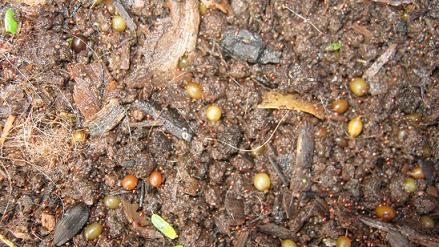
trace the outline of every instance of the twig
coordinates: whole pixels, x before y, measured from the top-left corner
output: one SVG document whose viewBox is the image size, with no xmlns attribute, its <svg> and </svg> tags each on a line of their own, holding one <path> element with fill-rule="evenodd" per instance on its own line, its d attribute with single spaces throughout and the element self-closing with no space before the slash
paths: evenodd
<svg viewBox="0 0 439 247">
<path fill-rule="evenodd" d="M 282 169 L 276 161 L 275 161 L 270 157 L 268 157 L 268 159 L 273 168 L 278 176 L 279 176 L 281 180 L 284 185 L 288 185 L 289 183 L 288 179 L 283 172 Z"/>
<path fill-rule="evenodd" d="M 319 29 L 308 19 L 299 14 L 287 6 L 285 5 L 282 7 L 288 10 L 297 16 L 301 19 L 306 23 L 308 23 L 321 34 L 325 34 Z"/>
<path fill-rule="evenodd" d="M 11 241 L 7 239 L 4 235 L 0 234 L 0 241 L 2 242 L 9 247 L 16 247 L 16 245 Z"/>
<path fill-rule="evenodd" d="M 14 115 L 9 115 L 7 119 L 1 135 L 0 140 L 0 148 L 2 147 L 13 126 L 14 120 L 15 122 L 16 116 Z"/>
</svg>

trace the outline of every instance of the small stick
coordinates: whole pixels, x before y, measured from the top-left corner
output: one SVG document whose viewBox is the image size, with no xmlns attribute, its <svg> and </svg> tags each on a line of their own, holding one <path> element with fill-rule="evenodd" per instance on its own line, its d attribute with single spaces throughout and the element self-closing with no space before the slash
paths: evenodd
<svg viewBox="0 0 439 247">
<path fill-rule="evenodd" d="M 2 242 L 9 247 L 16 247 L 16 245 L 11 241 L 7 239 L 4 235 L 0 234 L 0 241 Z"/>
<path fill-rule="evenodd" d="M 0 147 L 2 147 L 13 126 L 14 120 L 15 122 L 16 116 L 14 115 L 9 115 L 7 119 L 1 135 L 0 140 Z"/>
<path fill-rule="evenodd" d="M 314 28 L 321 34 L 323 34 L 323 32 L 319 29 L 311 22 L 306 18 L 296 12 L 287 6 L 285 4 L 283 7 L 291 12 L 300 18 L 306 23 L 308 23 Z"/>
<path fill-rule="evenodd" d="M 268 157 L 268 159 L 276 173 L 280 178 L 282 182 L 284 185 L 288 185 L 289 183 L 288 179 L 283 172 L 282 169 L 276 161 L 275 161 L 270 157 Z"/>
</svg>

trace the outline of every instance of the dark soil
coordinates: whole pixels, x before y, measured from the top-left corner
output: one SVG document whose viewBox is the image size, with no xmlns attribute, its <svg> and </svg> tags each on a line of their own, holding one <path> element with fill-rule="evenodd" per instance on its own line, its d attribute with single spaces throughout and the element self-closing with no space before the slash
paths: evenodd
<svg viewBox="0 0 439 247">
<path fill-rule="evenodd" d="M 439 0 L 389 1 L 358 1 L 324 0 L 295 1 L 235 0 L 210 8 L 200 16 L 198 31 L 181 43 L 188 47 L 196 40 L 195 50 L 186 54 L 174 52 L 173 35 L 167 37 L 163 30 L 173 25 L 168 16 L 176 14 L 181 25 L 190 25 L 185 18 L 198 18 L 198 12 L 172 12 L 174 0 L 121 0 L 132 21 L 124 32 L 118 33 L 111 29 L 111 19 L 118 9 L 108 1 L 93 6 L 91 1 L 48 0 L 45 6 L 30 6 L 13 0 L 0 3 L 0 133 L 10 115 L 17 116 L 0 152 L 0 235 L 20 246 L 53 246 L 55 222 L 59 222 L 65 211 L 82 202 L 90 209 L 87 224 L 98 222 L 105 226 L 101 237 L 89 242 L 80 232 L 66 243 L 70 246 L 234 246 L 280 246 L 281 239 L 292 239 L 300 246 L 334 246 L 338 236 L 346 235 L 353 240 L 353 246 L 409 246 L 409 241 L 416 245 L 439 246 L 439 178 Z M 294 94 L 325 109 L 325 119 L 319 119 L 307 113 L 280 109 L 257 109 L 265 92 L 272 91 Z M 396 45 L 395 51 L 369 83 L 379 83 L 377 91 L 362 97 L 350 93 L 348 83 L 352 78 L 361 77 L 391 45 Z M 150 222 L 151 213 L 158 214 L 173 225 L 179 237 L 173 241 L 158 233 Z M 256 42 L 232 37 L 229 41 L 234 44 L 251 46 L 252 52 L 224 48 L 223 37 L 245 29 Z M 4 13 L 9 6 L 14 9 L 22 26 L 15 36 L 4 31 Z M 417 192 L 407 193 L 401 185 L 417 165 L 424 170 L 425 179 L 417 179 Z M 382 204 L 392 206 L 397 212 L 396 218 L 384 225 L 376 220 L 374 208 Z M 201 100 L 191 100 L 184 91 L 186 81 L 191 79 L 202 84 L 204 95 Z M 256 172 L 268 172 L 272 187 L 265 193 L 255 189 L 252 180 Z M 365 127 L 358 138 L 348 138 L 346 122 L 360 115 Z M 206 120 L 204 111 L 211 102 L 222 108 L 222 119 L 214 124 Z M 133 174 L 142 181 L 134 191 L 124 191 L 119 181 L 128 174 Z M 113 211 L 104 206 L 103 197 L 108 194 L 118 194 L 125 203 Z M 349 100 L 349 110 L 342 114 L 332 113 L 330 103 L 339 97 Z M 160 188 L 151 187 L 147 179 L 152 170 L 159 170 L 166 179 Z M 87 39 L 87 48 L 75 53 L 68 42 L 80 34 Z M 71 136 L 76 129 L 89 132 L 85 142 L 74 142 Z M 188 67 L 170 67 L 175 55 L 187 57 Z M 424 228 L 419 217 L 429 215 L 437 224 L 432 228 Z M 329 51 L 327 47 L 338 40 L 343 45 L 339 51 Z M 181 35 L 178 24 L 174 35 Z M 138 102 L 148 102 L 146 109 Z"/>
</svg>

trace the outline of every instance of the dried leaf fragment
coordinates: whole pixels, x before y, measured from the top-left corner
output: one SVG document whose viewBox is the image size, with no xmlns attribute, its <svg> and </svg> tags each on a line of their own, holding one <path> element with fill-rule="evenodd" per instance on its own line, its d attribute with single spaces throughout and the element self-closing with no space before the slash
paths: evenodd
<svg viewBox="0 0 439 247">
<path fill-rule="evenodd" d="M 278 92 L 270 91 L 263 95 L 263 99 L 261 103 L 256 108 L 263 109 L 284 109 L 300 111 L 304 112 L 309 113 L 320 119 L 324 119 L 324 111 L 323 107 L 317 104 L 305 101 L 301 99 L 297 95 L 291 94 L 283 94 Z"/>
</svg>

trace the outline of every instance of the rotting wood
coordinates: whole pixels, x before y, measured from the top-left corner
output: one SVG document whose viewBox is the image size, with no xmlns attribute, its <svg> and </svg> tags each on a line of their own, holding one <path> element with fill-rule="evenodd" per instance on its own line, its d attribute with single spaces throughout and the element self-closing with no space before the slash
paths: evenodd
<svg viewBox="0 0 439 247">
<path fill-rule="evenodd" d="M 193 136 L 192 132 L 189 129 L 183 121 L 178 121 L 175 117 L 171 116 L 170 112 L 165 109 L 161 111 L 148 102 L 136 101 L 133 105 L 133 107 L 136 107 L 153 117 L 156 121 L 160 122 L 167 131 L 173 135 L 188 142 L 190 142 Z"/>
<path fill-rule="evenodd" d="M 137 26 L 129 14 L 126 10 L 122 3 L 118 0 L 113 0 L 113 4 L 120 16 L 126 21 L 127 25 L 127 26 L 131 31 L 135 31 L 137 30 Z"/>
<path fill-rule="evenodd" d="M 263 99 L 261 103 L 256 108 L 263 109 L 284 109 L 300 111 L 305 112 L 311 114 L 320 119 L 324 119 L 324 110 L 322 106 L 318 104 L 311 103 L 301 99 L 297 95 L 291 94 L 283 94 L 278 92 L 270 91 L 263 95 Z"/>
<path fill-rule="evenodd" d="M 119 124 L 126 114 L 126 110 L 120 105 L 118 99 L 111 99 L 108 104 L 103 107 L 98 113 L 96 113 L 95 117 L 92 121 L 85 123 L 89 127 L 90 135 L 92 136 L 101 135 L 108 131 L 109 131 Z"/>
<path fill-rule="evenodd" d="M 379 71 L 389 60 L 394 54 L 396 50 L 396 44 L 390 44 L 389 46 L 383 54 L 367 69 L 363 75 L 363 77 L 369 84 L 370 88 L 369 92 L 373 95 L 377 95 L 382 94 L 387 92 L 387 88 L 388 86 L 385 81 L 384 81 L 380 78 L 376 77 L 376 75 Z"/>
<path fill-rule="evenodd" d="M 411 241 L 418 244 L 428 247 L 435 247 L 439 246 L 439 239 L 431 236 L 424 235 L 409 227 L 404 225 L 400 226 L 395 226 L 389 223 L 385 223 L 371 218 L 367 217 L 360 216 L 359 219 L 361 222 L 369 226 L 388 233 L 391 232 L 398 232 L 409 239 Z"/>
<path fill-rule="evenodd" d="M 311 168 L 313 160 L 314 146 L 314 131 L 313 127 L 311 123 L 305 121 L 301 129 L 297 140 L 295 164 L 292 168 L 292 172 L 290 180 L 290 189 L 293 196 L 297 198 L 301 198 L 303 192 L 309 191 L 311 186 Z"/>
<path fill-rule="evenodd" d="M 272 223 L 266 223 L 268 224 L 259 225 L 257 226 L 257 230 L 266 234 L 267 234 L 283 239 L 289 239 L 294 237 L 294 233 L 286 228 Z"/>
</svg>

